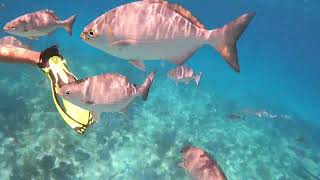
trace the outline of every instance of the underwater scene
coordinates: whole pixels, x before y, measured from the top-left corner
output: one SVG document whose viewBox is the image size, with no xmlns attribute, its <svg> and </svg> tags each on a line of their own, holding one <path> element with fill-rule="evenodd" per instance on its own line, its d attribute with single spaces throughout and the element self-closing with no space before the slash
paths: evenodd
<svg viewBox="0 0 320 180">
<path fill-rule="evenodd" d="M 254 0 L 250 1 L 236 0 L 167 0 L 116 1 L 80 0 L 41 0 L 0 0 L 0 180 L 188 180 L 320 180 L 320 122 L 318 117 L 320 110 L 319 56 L 320 28 L 320 1 L 315 0 L 277 1 Z"/>
</svg>

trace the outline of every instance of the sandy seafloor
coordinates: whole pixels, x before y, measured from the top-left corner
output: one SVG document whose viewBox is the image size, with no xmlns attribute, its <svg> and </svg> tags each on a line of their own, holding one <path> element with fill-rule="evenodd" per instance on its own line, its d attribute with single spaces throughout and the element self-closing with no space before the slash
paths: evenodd
<svg viewBox="0 0 320 180">
<path fill-rule="evenodd" d="M 158 70 L 147 101 L 136 100 L 130 107 L 127 114 L 106 114 L 82 136 L 78 135 L 63 122 L 56 110 L 52 101 L 49 84 L 39 70 L 25 65 L 0 64 L 0 179 L 24 180 L 35 179 L 132 180 L 176 180 L 189 179 L 188 175 L 177 165 L 181 160 L 180 148 L 191 144 L 202 148 L 215 158 L 230 180 L 307 180 L 320 179 L 320 141 L 319 137 L 320 127 L 318 115 L 320 105 L 319 92 L 318 47 L 320 29 L 318 24 L 320 17 L 317 7 L 319 3 L 313 0 L 292 2 L 287 0 L 281 3 L 270 1 L 216 1 L 209 5 L 189 1 L 179 2 L 189 9 L 208 27 L 220 26 L 245 12 L 256 10 L 257 15 L 240 40 L 238 44 L 241 73 L 237 74 L 230 69 L 218 54 L 209 47 L 202 48 L 188 61 L 187 65 L 194 68 L 196 72 L 204 71 L 199 89 L 192 83 L 188 85 L 178 85 L 166 78 L 166 72 L 174 66 L 164 62 L 164 67 L 158 62 L 147 62 L 147 72 Z M 107 3 L 98 0 L 89 7 L 87 2 L 82 0 L 77 3 L 61 0 L 35 2 L 31 0 L 20 2 L 4 0 L 6 6 L 0 9 L 0 26 L 19 14 L 51 7 L 63 19 L 75 13 L 80 14 L 71 37 L 61 29 L 49 37 L 34 41 L 18 38 L 38 51 L 54 44 L 59 45 L 73 72 L 80 78 L 108 72 L 117 72 L 128 76 L 132 82 L 141 83 L 147 75 L 125 62 L 106 54 L 87 45 L 80 40 L 79 35 L 85 25 L 105 11 L 126 1 L 114 1 Z M 227 118 L 232 114 L 241 115 L 248 109 L 257 112 L 265 110 L 278 118 L 262 117 L 247 113 L 244 120 Z M 8 35 L 0 31 L 1 36 Z"/>
<path fill-rule="evenodd" d="M 24 74 L 15 78 L 15 84 L 10 83 L 12 78 L 4 78 L 0 82 L 2 88 L 1 99 L 8 103 L 5 107 L 1 105 L 0 152 L 0 169 L 1 179 L 130 179 L 134 180 L 165 179 L 189 179 L 184 171 L 177 166 L 181 159 L 180 152 L 182 147 L 191 144 L 205 149 L 218 161 L 229 179 L 312 179 L 319 174 L 319 140 L 314 129 L 295 118 L 295 114 L 289 114 L 292 118 L 263 118 L 253 115 L 247 115 L 245 119 L 231 119 L 227 116 L 232 113 L 237 114 L 245 109 L 236 103 L 223 98 L 217 93 L 195 88 L 194 84 L 177 86 L 160 74 L 150 92 L 149 100 L 145 103 L 138 100 L 129 109 L 128 114 L 104 114 L 102 119 L 90 128 L 85 135 L 81 136 L 72 131 L 60 118 L 54 108 L 49 95 L 49 90 L 44 82 L 38 83 L 37 96 L 30 97 L 32 89 L 29 84 L 32 74 Z M 24 67 L 25 72 L 31 71 L 29 67 Z M 271 113 L 281 115 L 281 111 Z M 27 95 L 22 97 L 21 90 Z M 91 68 L 82 68 L 88 72 Z"/>
</svg>

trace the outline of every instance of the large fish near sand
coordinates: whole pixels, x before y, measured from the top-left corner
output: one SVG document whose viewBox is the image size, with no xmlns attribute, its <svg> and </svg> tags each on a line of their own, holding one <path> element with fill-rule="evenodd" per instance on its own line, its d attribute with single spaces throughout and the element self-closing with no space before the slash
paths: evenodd
<svg viewBox="0 0 320 180">
<path fill-rule="evenodd" d="M 76 19 L 76 15 L 74 15 L 65 20 L 61 21 L 56 15 L 54 11 L 48 9 L 44 9 L 36 12 L 26 14 L 19 17 L 7 23 L 3 28 L 6 32 L 19 36 L 24 37 L 31 39 L 36 39 L 41 36 L 44 36 L 52 34 L 57 28 L 62 27 L 71 35 L 72 35 L 72 28 L 74 23 Z"/>
<path fill-rule="evenodd" d="M 71 83 L 66 84 L 61 87 L 58 92 L 60 96 L 74 104 L 84 109 L 90 110 L 94 114 L 94 118 L 98 120 L 102 112 L 123 112 L 127 111 L 128 106 L 137 96 L 141 96 L 143 100 L 147 100 L 149 90 L 151 86 L 154 79 L 154 73 L 152 73 L 147 77 L 145 81 L 141 86 L 130 83 L 127 77 L 117 74 L 109 73 L 111 74 L 106 74 L 90 77 L 80 80 L 75 81 Z"/>
<path fill-rule="evenodd" d="M 0 44 L 3 45 L 11 45 L 17 47 L 28 49 L 30 49 L 30 47 L 24 44 L 16 38 L 12 36 L 7 36 L 0 38 Z"/>
<path fill-rule="evenodd" d="M 135 2 L 129 3 L 115 8 L 102 15 L 87 25 L 81 35 L 81 38 L 87 43 L 101 50 L 114 56 L 128 60 L 137 67 L 143 70 L 146 69 L 142 60 L 167 60 L 178 65 L 184 64 L 195 52 L 199 48 L 205 44 L 209 44 L 214 47 L 232 68 L 239 73 L 240 70 L 236 46 L 236 42 L 251 20 L 255 15 L 255 13 L 248 13 L 241 16 L 220 28 L 210 30 L 206 29 L 204 25 L 186 9 L 179 5 L 162 0 L 143 0 Z"/>
<path fill-rule="evenodd" d="M 201 71 L 199 74 L 195 74 L 195 72 L 191 68 L 184 66 L 179 66 L 174 69 L 170 70 L 167 74 L 167 76 L 171 79 L 172 79 L 177 82 L 183 82 L 189 84 L 193 79 L 198 87 L 201 79 L 202 73 Z"/>
<path fill-rule="evenodd" d="M 214 159 L 210 158 L 210 156 L 203 150 L 199 148 L 192 146 L 187 146 L 181 150 L 182 156 L 182 163 L 179 163 L 180 167 L 184 168 L 191 176 L 194 180 L 227 180 L 227 178 L 222 170 Z"/>
</svg>

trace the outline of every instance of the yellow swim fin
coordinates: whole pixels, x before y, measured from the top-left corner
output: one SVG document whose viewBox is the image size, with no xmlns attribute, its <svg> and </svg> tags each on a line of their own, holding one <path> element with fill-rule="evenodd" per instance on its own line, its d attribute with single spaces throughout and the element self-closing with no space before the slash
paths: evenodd
<svg viewBox="0 0 320 180">
<path fill-rule="evenodd" d="M 58 98 L 57 89 L 63 84 L 71 82 L 77 80 L 77 79 L 69 70 L 66 65 L 66 61 L 57 56 L 54 56 L 49 59 L 48 63 L 48 67 L 42 68 L 44 72 L 50 80 L 51 84 L 51 90 L 54 103 L 59 113 L 66 123 L 78 133 L 82 135 L 91 124 L 95 123 L 95 120 L 92 115 L 90 111 L 81 108 L 62 98 L 62 105 Z"/>
</svg>

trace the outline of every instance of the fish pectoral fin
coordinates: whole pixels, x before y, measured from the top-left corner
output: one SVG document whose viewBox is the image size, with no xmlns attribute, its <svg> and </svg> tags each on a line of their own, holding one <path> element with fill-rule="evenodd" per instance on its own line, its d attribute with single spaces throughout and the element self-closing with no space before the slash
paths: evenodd
<svg viewBox="0 0 320 180">
<path fill-rule="evenodd" d="M 94 102 L 90 100 L 88 100 L 84 101 L 84 102 L 89 105 L 93 105 L 94 103 Z"/>
<path fill-rule="evenodd" d="M 131 60 L 128 62 L 137 68 L 143 71 L 146 71 L 144 63 L 142 60 Z"/>
<path fill-rule="evenodd" d="M 137 44 L 137 41 L 135 40 L 128 39 L 126 40 L 121 40 L 115 41 L 110 44 L 113 46 L 128 46 Z"/>
<path fill-rule="evenodd" d="M 94 101 L 89 99 L 81 98 L 80 101 L 88 105 L 92 105 L 96 103 Z M 63 85 L 62 83 L 60 87 Z M 59 76 L 58 75 L 58 77 L 59 77 Z M 61 79 L 61 81 L 62 81 L 62 80 Z"/>
<path fill-rule="evenodd" d="M 27 26 L 24 26 L 23 29 L 24 32 L 28 32 L 29 30 Z"/>
</svg>

